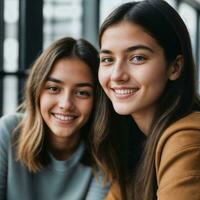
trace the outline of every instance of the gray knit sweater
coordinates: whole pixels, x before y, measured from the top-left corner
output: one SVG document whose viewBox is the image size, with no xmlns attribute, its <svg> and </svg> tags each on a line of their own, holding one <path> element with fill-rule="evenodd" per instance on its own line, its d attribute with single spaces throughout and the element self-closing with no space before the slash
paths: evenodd
<svg viewBox="0 0 200 200">
<path fill-rule="evenodd" d="M 5 116 L 0 119 L 0 200 L 103 200 L 107 193 L 109 188 L 109 183 L 106 187 L 102 187 L 102 179 L 101 175 L 97 182 L 96 178 L 93 176 L 91 168 L 82 164 L 80 161 L 84 151 L 84 144 L 82 143 L 68 160 L 64 161 L 60 161 L 56 160 L 53 156 L 50 156 L 50 164 L 44 169 L 38 173 L 33 174 L 28 171 L 26 167 L 22 166 L 20 162 L 15 162 L 15 153 L 11 145 L 11 139 L 12 131 L 17 125 L 20 119 L 20 115 L 18 114 L 11 115 Z"/>
</svg>

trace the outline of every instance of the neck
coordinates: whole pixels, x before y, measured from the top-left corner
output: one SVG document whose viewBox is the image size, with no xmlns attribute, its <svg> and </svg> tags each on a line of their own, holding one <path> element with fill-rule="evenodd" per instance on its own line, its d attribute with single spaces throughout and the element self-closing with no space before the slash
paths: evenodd
<svg viewBox="0 0 200 200">
<path fill-rule="evenodd" d="M 154 113 L 155 112 L 148 112 L 150 113 L 145 112 L 145 114 L 143 113 L 134 113 L 131 115 L 133 119 L 141 131 L 147 136 L 150 130 L 152 124 Z"/>
<path fill-rule="evenodd" d="M 50 151 L 54 157 L 58 160 L 67 160 L 73 153 L 76 149 L 80 142 L 80 138 L 79 137 L 64 139 L 66 138 L 54 138 L 50 137 L 49 140 L 49 147 Z"/>
</svg>

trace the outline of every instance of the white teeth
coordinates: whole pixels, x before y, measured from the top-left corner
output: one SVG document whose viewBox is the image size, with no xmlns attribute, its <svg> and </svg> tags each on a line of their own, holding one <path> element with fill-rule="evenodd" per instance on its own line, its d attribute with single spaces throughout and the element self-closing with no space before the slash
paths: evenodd
<svg viewBox="0 0 200 200">
<path fill-rule="evenodd" d="M 138 89 L 114 89 L 114 92 L 117 94 L 124 95 L 128 94 L 132 94 L 136 92 Z"/>
<path fill-rule="evenodd" d="M 56 118 L 63 121 L 69 121 L 74 119 L 76 117 L 68 115 L 64 115 L 54 114 L 55 118 Z"/>
</svg>

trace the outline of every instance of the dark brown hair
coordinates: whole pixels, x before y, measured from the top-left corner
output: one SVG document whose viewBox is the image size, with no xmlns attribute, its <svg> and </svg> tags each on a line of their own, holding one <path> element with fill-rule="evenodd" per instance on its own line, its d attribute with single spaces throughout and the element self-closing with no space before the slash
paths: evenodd
<svg viewBox="0 0 200 200">
<path fill-rule="evenodd" d="M 164 130 L 172 123 L 196 109 L 200 109 L 200 104 L 195 81 L 195 67 L 193 59 L 190 37 L 187 29 L 183 21 L 179 15 L 169 4 L 162 0 L 146 0 L 138 2 L 132 2 L 123 4 L 114 10 L 105 20 L 101 26 L 99 36 L 99 43 L 101 47 L 101 39 L 104 32 L 106 30 L 122 21 L 127 21 L 131 23 L 134 23 L 140 26 L 152 37 L 156 40 L 159 45 L 163 48 L 166 60 L 168 64 L 172 63 L 178 55 L 182 55 L 183 59 L 183 68 L 180 77 L 176 80 L 167 82 L 165 90 L 160 98 L 158 102 L 158 106 L 155 117 L 154 117 L 150 132 L 148 134 L 142 156 L 141 161 L 133 178 L 132 186 L 131 188 L 132 198 L 136 200 L 151 200 L 156 199 L 156 192 L 157 186 L 155 172 L 155 152 L 159 138 L 160 138 Z"/>
</svg>

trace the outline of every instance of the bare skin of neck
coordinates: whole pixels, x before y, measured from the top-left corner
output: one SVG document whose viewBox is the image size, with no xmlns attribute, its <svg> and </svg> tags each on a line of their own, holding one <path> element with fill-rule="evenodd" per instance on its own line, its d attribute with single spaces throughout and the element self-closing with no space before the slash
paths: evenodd
<svg viewBox="0 0 200 200">
<path fill-rule="evenodd" d="M 73 153 L 76 149 L 80 142 L 80 137 L 77 137 L 77 134 L 76 137 L 64 138 L 60 137 L 62 138 L 55 137 L 51 135 L 49 138 L 49 148 L 53 156 L 58 160 L 67 160 Z"/>
<path fill-rule="evenodd" d="M 154 112 L 151 112 L 147 113 L 144 114 L 140 113 L 135 114 L 135 113 L 131 115 L 133 119 L 141 131 L 147 136 L 150 130 L 151 125 L 153 120 Z"/>
</svg>

